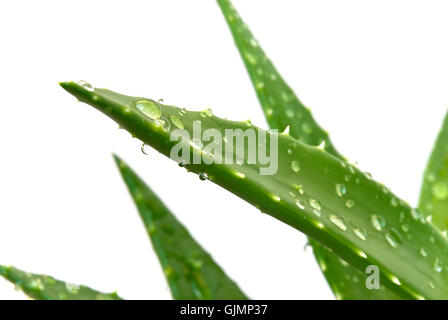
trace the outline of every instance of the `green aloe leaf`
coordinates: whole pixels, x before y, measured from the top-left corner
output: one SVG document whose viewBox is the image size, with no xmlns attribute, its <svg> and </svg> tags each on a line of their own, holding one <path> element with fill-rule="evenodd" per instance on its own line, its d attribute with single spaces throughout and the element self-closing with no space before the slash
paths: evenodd
<svg viewBox="0 0 448 320">
<path fill-rule="evenodd" d="M 164 204 L 124 161 L 114 155 L 115 161 L 137 207 L 162 266 L 174 299 L 183 300 L 202 300 L 206 299 L 221 300 L 227 299 L 232 300 L 244 300 L 248 299 L 235 283 L 225 273 L 206 251 L 194 240 L 187 230 L 175 217 Z"/>
<path fill-rule="evenodd" d="M 448 228 L 448 114 L 447 114 L 443 123 L 443 125 L 437 139 L 425 171 L 419 204 L 419 208 L 429 217 L 431 217 L 433 223 L 441 230 L 445 232 Z"/>
<path fill-rule="evenodd" d="M 123 300 L 115 293 L 102 293 L 82 285 L 76 285 L 61 281 L 49 276 L 30 273 L 23 271 L 11 266 L 0 266 L 0 275 L 11 282 L 15 284 L 16 288 L 20 289 L 28 296 L 34 299 L 41 300 Z"/>
<path fill-rule="evenodd" d="M 119 126 L 166 156 L 175 158 L 179 150 L 186 150 L 181 156 L 201 160 L 196 164 L 189 164 L 177 159 L 187 170 L 199 174 L 200 180 L 209 180 L 227 189 L 266 213 L 303 232 L 332 250 L 340 257 L 360 270 L 364 270 L 370 265 L 376 265 L 381 271 L 381 282 L 402 298 L 435 299 L 448 298 L 448 273 L 444 263 L 448 252 L 448 240 L 421 216 L 419 211 L 411 208 L 406 202 L 399 199 L 381 184 L 374 181 L 370 175 L 316 147 L 306 145 L 288 135 L 264 131 L 247 122 L 237 122 L 218 118 L 209 111 L 193 112 L 159 103 L 149 99 L 126 96 L 104 89 L 94 89 L 90 85 L 65 82 L 60 85 L 79 100 L 89 104 L 117 122 Z M 260 156 L 255 163 L 251 163 L 253 143 L 244 143 L 243 150 L 239 149 L 241 137 L 250 134 L 251 130 L 258 136 L 257 151 L 259 155 L 269 150 L 270 162 Z M 199 139 L 206 140 L 205 134 L 215 139 L 204 146 L 197 140 L 199 133 Z M 278 168 L 272 175 L 269 166 L 278 161 Z M 227 160 L 221 164 L 215 163 L 220 157 Z M 431 254 L 421 255 L 422 247 Z M 228 133 L 236 134 L 240 139 L 236 139 Z M 341 187 L 344 191 L 341 198 L 340 192 Z M 218 148 L 220 142 L 224 148 Z"/>
<path fill-rule="evenodd" d="M 309 109 L 302 104 L 293 91 L 283 79 L 265 53 L 230 1 L 226 0 L 218 0 L 219 5 L 228 24 L 237 47 L 245 64 L 269 125 L 271 129 L 283 130 L 288 127 L 291 136 L 307 144 L 318 145 L 324 142 L 326 151 L 335 156 L 343 159 L 332 144 L 326 131 L 322 129 L 314 119 Z M 316 258 L 329 284 L 338 299 L 397 299 L 397 296 L 385 288 L 381 290 L 368 290 L 363 283 L 358 283 L 367 276 L 350 265 L 341 263 L 339 258 L 333 253 L 325 248 L 317 242 L 310 239 L 309 242 L 312 247 Z"/>
</svg>

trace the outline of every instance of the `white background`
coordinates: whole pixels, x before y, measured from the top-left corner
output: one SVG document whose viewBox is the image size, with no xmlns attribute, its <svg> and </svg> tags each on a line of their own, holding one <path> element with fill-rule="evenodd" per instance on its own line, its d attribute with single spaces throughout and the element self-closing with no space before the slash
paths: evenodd
<svg viewBox="0 0 448 320">
<path fill-rule="evenodd" d="M 194 235 L 250 297 L 266 299 L 333 299 L 332 295 L 309 250 L 304 250 L 306 239 L 302 234 L 258 211 L 243 201 L 209 182 L 202 182 L 153 150 L 148 157 L 141 153 L 140 144 L 110 120 L 90 107 L 77 102 L 58 86 L 58 81 L 86 79 L 96 86 L 109 88 L 125 94 L 162 98 L 168 103 L 198 110 L 211 106 L 216 115 L 237 120 L 251 119 L 256 125 L 267 126 L 248 77 L 219 8 L 214 0 L 106 1 L 16 1 L 1 1 L 0 8 L 0 142 L 0 264 L 11 264 L 31 272 L 46 273 L 70 282 L 88 285 L 98 290 L 117 291 L 122 297 L 138 299 L 169 299 L 170 294 L 157 260 L 131 200 L 112 160 L 111 153 L 116 152 L 136 169 Z M 327 129 L 339 150 L 412 204 L 417 202 L 422 173 L 448 104 L 448 3 L 444 1 L 338 1 L 234 0 L 235 5 L 281 73 L 322 126 Z M 23 297 L 8 283 L 0 280 L 0 299 Z"/>
</svg>

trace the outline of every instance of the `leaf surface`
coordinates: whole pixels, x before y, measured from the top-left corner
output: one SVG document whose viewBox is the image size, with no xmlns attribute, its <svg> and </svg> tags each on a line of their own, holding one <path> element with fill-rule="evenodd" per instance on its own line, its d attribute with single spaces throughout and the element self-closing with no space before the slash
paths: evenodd
<svg viewBox="0 0 448 320">
<path fill-rule="evenodd" d="M 173 298 L 180 300 L 244 300 L 248 298 L 212 258 L 193 238 L 188 231 L 176 218 L 157 196 L 126 163 L 118 157 L 114 156 L 115 161 L 136 205 L 160 262 L 170 287 Z"/>
<path fill-rule="evenodd" d="M 21 290 L 28 296 L 34 299 L 41 300 L 123 300 L 115 293 L 102 293 L 85 286 L 72 284 L 58 280 L 50 276 L 30 273 L 23 271 L 11 266 L 0 266 L 0 275 L 9 281 L 15 284 L 16 288 Z"/>
<path fill-rule="evenodd" d="M 322 129 L 313 117 L 309 109 L 304 106 L 281 76 L 273 64 L 266 55 L 261 47 L 230 1 L 226 0 L 217 0 L 230 29 L 234 40 L 248 72 L 270 128 L 274 129 L 283 130 L 288 127 L 291 136 L 307 144 L 316 145 L 324 143 L 326 151 L 335 156 L 344 159 L 335 148 L 330 140 L 327 132 Z M 341 264 L 341 259 L 318 243 L 310 238 L 309 242 L 320 267 L 325 266 L 323 272 L 336 297 L 340 299 L 398 299 L 396 295 L 383 287 L 379 290 L 368 290 L 363 282 L 367 275 L 347 263 Z"/>
<path fill-rule="evenodd" d="M 426 221 L 419 211 L 411 208 L 406 202 L 399 199 L 381 184 L 374 181 L 370 175 L 318 148 L 301 143 L 288 135 L 264 131 L 247 122 L 237 122 L 215 117 L 210 111 L 196 112 L 158 103 L 150 99 L 121 95 L 105 89 L 94 89 L 71 82 L 65 82 L 60 85 L 81 101 L 89 104 L 104 113 L 133 135 L 168 157 L 176 155 L 171 152 L 185 147 L 188 152 L 181 155 L 190 159 L 201 156 L 203 160 L 196 164 L 183 164 L 190 171 L 227 189 L 266 213 L 303 232 L 333 251 L 340 257 L 360 270 L 365 270 L 368 265 L 376 265 L 381 271 L 381 282 L 401 297 L 421 299 L 430 298 L 439 299 L 448 298 L 447 275 L 446 268 L 440 268 L 448 254 L 448 240 L 436 229 Z M 231 147 L 211 151 L 210 144 L 201 145 L 193 131 L 199 125 L 201 138 L 209 129 L 220 134 L 225 138 L 215 140 L 227 146 L 231 145 L 230 141 L 235 141 L 234 137 L 225 137 L 226 133 L 240 130 L 245 134 L 253 129 L 258 137 L 257 151 L 262 153 L 278 143 L 272 152 L 271 165 L 278 156 L 278 170 L 272 175 L 260 174 L 266 167 L 259 158 L 255 164 L 249 164 L 251 143 L 244 143 L 244 158 L 235 160 L 234 156 L 241 156 L 236 143 Z M 172 139 L 181 126 L 188 139 Z M 233 158 L 234 162 L 219 164 L 213 162 L 220 157 Z M 431 257 L 421 255 L 421 247 L 431 251 Z M 337 189 L 343 186 L 345 190 L 341 198 Z"/>
<path fill-rule="evenodd" d="M 441 231 L 446 231 L 448 228 L 448 113 L 445 118 L 431 155 L 424 174 L 423 182 L 419 204 L 419 208 L 424 212 Z"/>
</svg>

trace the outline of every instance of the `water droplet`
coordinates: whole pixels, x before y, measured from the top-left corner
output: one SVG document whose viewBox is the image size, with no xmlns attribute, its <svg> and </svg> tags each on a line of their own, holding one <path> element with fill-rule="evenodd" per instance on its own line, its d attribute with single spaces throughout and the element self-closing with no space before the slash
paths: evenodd
<svg viewBox="0 0 448 320">
<path fill-rule="evenodd" d="M 268 108 L 267 110 L 266 108 L 266 115 L 268 116 L 272 116 L 273 114 L 273 109 L 272 108 Z"/>
<path fill-rule="evenodd" d="M 330 221 L 340 229 L 340 230 L 345 231 L 347 230 L 347 226 L 345 220 L 343 216 L 334 215 L 330 215 L 329 220 L 330 218 Z"/>
<path fill-rule="evenodd" d="M 304 193 L 304 189 L 302 185 L 294 185 L 294 187 L 299 193 L 299 194 L 303 195 Z"/>
<path fill-rule="evenodd" d="M 324 139 L 318 146 L 315 147 L 320 150 L 325 150 L 326 144 L 325 140 Z"/>
<path fill-rule="evenodd" d="M 245 55 L 244 55 L 246 59 L 249 63 L 253 65 L 257 64 L 257 60 L 256 57 L 249 53 L 245 53 Z"/>
<path fill-rule="evenodd" d="M 391 200 L 391 204 L 393 207 L 397 207 L 399 203 L 398 204 L 398 199 L 396 198 L 392 198 Z"/>
<path fill-rule="evenodd" d="M 443 200 L 448 198 L 448 186 L 446 183 L 442 182 L 437 182 L 433 184 L 432 189 L 433 196 L 438 200 Z"/>
<path fill-rule="evenodd" d="M 345 205 L 347 208 L 351 208 L 355 206 L 355 201 L 353 200 L 346 200 Z"/>
<path fill-rule="evenodd" d="M 371 173 L 367 172 L 364 172 L 364 176 L 369 180 L 372 180 L 372 176 Z"/>
<path fill-rule="evenodd" d="M 430 281 L 429 280 L 428 285 L 431 289 L 434 289 L 435 287 L 435 285 Z"/>
<path fill-rule="evenodd" d="M 401 284 L 400 280 L 396 277 L 394 276 L 390 276 L 390 280 L 397 285 L 400 285 L 401 287 Z"/>
<path fill-rule="evenodd" d="M 409 231 L 410 227 L 408 224 L 402 224 L 401 227 L 402 231 L 406 233 Z"/>
<path fill-rule="evenodd" d="M 80 287 L 77 285 L 69 283 L 66 283 L 65 285 L 67 290 L 70 294 L 74 294 L 75 295 L 79 293 Z"/>
<path fill-rule="evenodd" d="M 180 129 L 184 129 L 184 125 L 182 120 L 179 118 L 175 116 L 171 116 L 169 117 L 171 121 L 174 125 L 175 126 Z"/>
<path fill-rule="evenodd" d="M 141 100 L 137 102 L 136 103 L 136 108 L 141 112 L 148 117 L 153 120 L 156 120 L 160 118 L 162 114 L 160 106 L 157 102 L 150 100 Z"/>
<path fill-rule="evenodd" d="M 158 125 L 160 125 L 161 126 L 163 131 L 168 132 L 170 128 L 170 124 L 169 120 L 163 117 L 161 118 L 156 121 Z"/>
<path fill-rule="evenodd" d="M 294 111 L 289 109 L 286 111 L 286 113 L 287 117 L 292 118 L 294 115 Z"/>
<path fill-rule="evenodd" d="M 185 167 L 187 163 L 185 160 L 182 160 L 178 162 L 179 167 Z"/>
<path fill-rule="evenodd" d="M 78 85 L 82 87 L 86 90 L 92 92 L 94 92 L 94 87 L 89 83 L 84 80 L 81 80 L 77 82 L 77 86 Z"/>
<path fill-rule="evenodd" d="M 203 181 L 208 179 L 208 177 L 207 173 L 203 172 L 202 172 L 198 174 L 200 175 L 199 176 L 200 180 L 201 180 Z"/>
<path fill-rule="evenodd" d="M 321 209 L 321 205 L 319 201 L 314 199 L 311 199 L 308 201 L 310 206 L 314 209 L 320 211 Z"/>
<path fill-rule="evenodd" d="M 412 215 L 414 219 L 419 220 L 421 220 L 423 216 L 422 214 L 419 210 L 415 208 L 416 209 L 412 209 L 411 212 Z"/>
<path fill-rule="evenodd" d="M 201 111 L 200 116 L 204 118 L 207 117 L 211 117 L 213 116 L 213 112 L 212 112 L 211 108 L 207 107 L 209 108 L 204 109 L 206 110 Z"/>
<path fill-rule="evenodd" d="M 360 239 L 364 241 L 367 239 L 367 231 L 362 228 L 355 227 L 357 228 L 353 228 L 353 233 Z"/>
<path fill-rule="evenodd" d="M 274 201 L 276 202 L 280 202 L 281 200 L 281 198 L 280 197 L 276 195 L 273 195 L 271 196 Z"/>
<path fill-rule="evenodd" d="M 420 248 L 419 252 L 421 256 L 426 257 L 427 257 L 427 252 L 426 248 L 422 247 L 423 248 Z"/>
<path fill-rule="evenodd" d="M 434 271 L 435 271 L 440 273 L 443 269 L 443 265 L 442 261 L 439 258 L 435 258 L 433 266 Z"/>
<path fill-rule="evenodd" d="M 396 248 L 397 248 L 398 244 L 402 242 L 401 237 L 397 231 L 393 229 L 391 231 L 385 234 L 385 238 L 391 247 Z"/>
<path fill-rule="evenodd" d="M 305 134 L 311 134 L 313 130 L 312 126 L 308 123 L 307 122 L 303 123 L 301 127 Z"/>
<path fill-rule="evenodd" d="M 298 207 L 302 210 L 306 209 L 305 208 L 304 203 L 300 200 L 298 200 L 295 202 L 297 206 Z"/>
<path fill-rule="evenodd" d="M 30 283 L 30 287 L 34 289 L 40 290 L 44 290 L 44 285 L 41 279 L 40 278 L 37 278 L 33 279 Z"/>
<path fill-rule="evenodd" d="M 291 169 L 296 173 L 298 173 L 300 171 L 300 167 L 299 162 L 295 160 L 296 161 L 292 161 L 291 164 Z"/>
<path fill-rule="evenodd" d="M 346 191 L 346 186 L 343 184 L 336 184 L 336 187 L 335 187 L 337 195 L 340 197 L 343 197 L 346 193 L 347 189 Z"/>
<path fill-rule="evenodd" d="M 244 179 L 246 176 L 244 173 L 240 172 L 235 172 L 235 175 L 239 178 Z"/>
<path fill-rule="evenodd" d="M 386 224 L 386 223 L 385 219 L 381 216 L 379 215 L 372 215 L 371 217 L 371 221 L 373 226 L 376 230 L 381 231 L 385 228 Z"/>
<path fill-rule="evenodd" d="M 288 148 L 287 151 L 287 152 L 290 156 L 292 153 L 292 149 Z"/>
<path fill-rule="evenodd" d="M 189 259 L 188 262 L 190 266 L 194 269 L 200 269 L 203 265 L 203 260 L 199 259 Z"/>
<path fill-rule="evenodd" d="M 150 146 L 144 143 L 143 143 L 141 147 L 141 150 L 143 154 L 148 155 L 150 151 L 151 147 L 150 149 Z"/>
</svg>

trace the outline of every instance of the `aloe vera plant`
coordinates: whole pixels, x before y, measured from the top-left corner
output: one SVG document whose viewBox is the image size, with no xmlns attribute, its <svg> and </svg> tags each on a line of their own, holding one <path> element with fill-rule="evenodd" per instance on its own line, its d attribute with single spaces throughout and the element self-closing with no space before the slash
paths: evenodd
<svg viewBox="0 0 448 320">
<path fill-rule="evenodd" d="M 279 74 L 229 0 L 217 0 L 231 31 L 237 47 L 242 57 L 271 130 L 266 131 L 253 125 L 248 121 L 238 122 L 216 117 L 209 109 L 199 112 L 164 104 L 151 99 L 127 96 L 104 89 L 94 88 L 88 83 L 62 82 L 61 86 L 79 100 L 92 106 L 116 122 L 133 136 L 174 160 L 188 171 L 198 174 L 199 179 L 217 184 L 257 207 L 261 212 L 268 214 L 307 235 L 318 263 L 337 299 L 448 299 L 448 275 L 446 269 L 448 253 L 447 227 L 448 193 L 448 115 L 445 120 L 426 170 L 418 209 L 413 208 L 366 172 L 362 172 L 338 152 L 329 137 Z M 202 248 L 155 194 L 121 159 L 115 156 L 115 161 L 136 205 L 166 276 L 174 299 L 248 299 L 243 292 Z M 27 273 L 13 267 L 0 267 L 0 275 L 14 283 L 33 299 L 121 299 L 116 293 L 105 294 L 83 286 L 74 286 L 50 277 Z M 374 265 L 381 271 L 381 289 L 373 290 L 365 285 L 365 271 Z M 257 143 L 256 158 L 249 144 L 253 137 Z M 278 158 L 273 171 L 269 161 L 275 152 Z"/>
<path fill-rule="evenodd" d="M 117 165 L 138 209 L 160 261 L 167 279 L 174 299 L 226 299 L 243 300 L 248 298 L 235 284 L 191 236 L 185 228 L 140 178 L 118 157 L 114 156 Z"/>
<path fill-rule="evenodd" d="M 29 273 L 10 266 L 0 266 L 0 275 L 11 282 L 15 284 L 16 288 L 22 290 L 25 294 L 31 298 L 41 300 L 122 300 L 116 293 L 102 293 L 85 286 L 72 284 L 58 280 L 50 276 Z"/>
<path fill-rule="evenodd" d="M 237 47 L 244 62 L 269 125 L 273 129 L 283 130 L 289 127 L 289 134 L 301 142 L 312 145 L 323 145 L 327 152 L 341 159 L 345 159 L 335 148 L 328 135 L 314 119 L 309 109 L 304 106 L 284 80 L 264 52 L 258 42 L 229 0 L 218 0 L 219 5 L 228 24 Z M 312 239 L 308 239 L 321 269 L 334 293 L 339 299 L 398 299 L 396 295 L 383 287 L 379 290 L 368 290 L 365 286 L 359 285 L 359 279 L 363 278 L 365 274 L 343 261 L 333 253 Z M 344 192 L 342 185 L 339 192 Z"/>
<path fill-rule="evenodd" d="M 192 164 L 182 164 L 190 171 L 227 189 L 257 207 L 262 211 L 300 230 L 330 249 L 348 263 L 363 271 L 368 265 L 377 265 L 381 270 L 384 284 L 401 298 L 435 299 L 448 297 L 448 289 L 445 285 L 447 276 L 445 272 L 439 272 L 439 265 L 448 252 L 447 239 L 415 209 L 411 208 L 405 201 L 399 199 L 381 184 L 375 182 L 369 174 L 360 171 L 352 165 L 331 155 L 321 148 L 304 144 L 285 133 L 267 132 L 254 126 L 248 122 L 235 122 L 215 117 L 210 111 L 196 112 L 162 104 L 149 99 L 126 96 L 104 89 L 95 89 L 66 81 L 61 86 L 81 101 L 91 105 L 117 122 L 124 129 L 169 157 L 177 142 L 170 139 L 170 133 L 180 127 L 194 137 L 194 125 L 199 123 L 205 129 L 209 128 L 224 133 L 226 129 L 241 130 L 250 127 L 267 137 L 266 144 L 268 150 L 272 139 L 278 140 L 278 170 L 273 176 L 259 175 L 263 164 L 225 164 L 208 163 L 207 159 L 219 157 L 205 147 L 201 148 L 191 139 L 181 139 L 180 146 L 187 149 L 190 155 L 203 157 L 205 163 Z M 421 256 L 421 248 L 430 248 L 431 258 Z M 415 261 L 412 265 L 404 264 L 405 259 Z M 401 231 L 406 223 L 407 232 Z M 237 154 L 236 149 L 231 149 L 233 155 Z"/>
</svg>

